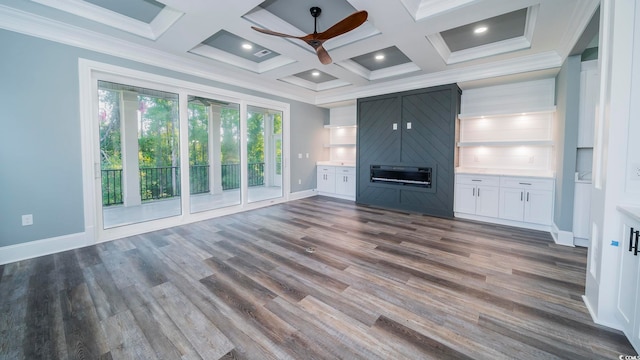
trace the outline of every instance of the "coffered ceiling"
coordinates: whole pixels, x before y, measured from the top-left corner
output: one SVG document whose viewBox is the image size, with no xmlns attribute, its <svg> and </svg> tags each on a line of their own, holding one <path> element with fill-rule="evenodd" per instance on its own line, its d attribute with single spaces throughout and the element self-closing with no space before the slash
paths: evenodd
<svg viewBox="0 0 640 360">
<path fill-rule="evenodd" d="M 574 48 L 598 7 L 598 0 L 254 0 L 0 0 L 0 27 L 151 64 L 161 66 L 259 91 L 326 106 L 361 97 L 455 82 L 470 87 L 490 79 L 554 77 L 563 61 Z M 324 45 L 334 61 L 328 65 L 321 64 L 313 48 L 301 40 L 268 35 L 252 30 L 252 26 L 301 37 L 314 31 L 314 20 L 308 9 L 319 6 L 323 10 L 318 19 L 318 32 L 322 32 L 352 13 L 361 10 L 368 11 L 368 20 L 355 30 L 327 41 Z"/>
</svg>

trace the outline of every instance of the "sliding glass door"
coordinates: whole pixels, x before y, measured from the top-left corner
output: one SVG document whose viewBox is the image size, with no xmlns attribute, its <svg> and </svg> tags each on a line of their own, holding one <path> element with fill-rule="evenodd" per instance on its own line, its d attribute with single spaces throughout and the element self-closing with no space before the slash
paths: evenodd
<svg viewBox="0 0 640 360">
<path fill-rule="evenodd" d="M 88 227 L 95 225 L 98 240 L 108 240 L 214 217 L 285 200 L 285 159 L 288 110 L 287 104 L 260 100 L 254 97 L 249 100 L 242 99 L 242 94 L 220 91 L 220 96 L 200 85 L 189 87 L 189 83 L 150 76 L 144 79 L 98 72 L 92 75 L 90 83 L 80 82 L 84 87 L 91 90 L 90 106 L 83 107 L 83 143 L 87 156 L 83 157 L 85 182 L 93 193 L 86 193 Z"/>
<path fill-rule="evenodd" d="M 248 181 L 248 202 L 255 202 L 283 197 L 282 176 L 282 135 L 283 115 L 282 111 L 249 105 L 247 113 L 247 157 L 248 165 L 247 169 Z"/>
<path fill-rule="evenodd" d="M 236 103 L 220 101 L 206 97 L 188 96 L 189 134 L 189 169 L 190 211 L 193 213 L 241 204 L 241 180 L 242 170 L 240 149 L 240 105 Z"/>
<path fill-rule="evenodd" d="M 181 201 L 178 99 L 178 94 L 158 90 L 103 81 L 98 81 L 98 107 L 101 196 L 101 206 L 104 229 L 174 216 L 181 214 Z"/>
</svg>

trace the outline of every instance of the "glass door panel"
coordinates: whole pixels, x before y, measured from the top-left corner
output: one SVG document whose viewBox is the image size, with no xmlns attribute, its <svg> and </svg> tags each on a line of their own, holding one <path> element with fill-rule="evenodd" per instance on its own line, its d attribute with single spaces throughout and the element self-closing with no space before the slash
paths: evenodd
<svg viewBox="0 0 640 360">
<path fill-rule="evenodd" d="M 247 117 L 247 154 L 248 202 L 253 202 L 283 197 L 282 174 L 282 111 L 274 110 L 249 105 Z"/>
<path fill-rule="evenodd" d="M 224 102 L 196 96 L 189 96 L 188 102 L 189 142 L 189 171 L 190 209 L 192 213 L 241 204 L 241 171 L 240 148 L 240 104 Z"/>
<path fill-rule="evenodd" d="M 178 94 L 157 90 L 103 81 L 98 81 L 100 160 L 103 228 L 109 228 L 174 216 L 181 215 L 180 184 Z"/>
</svg>

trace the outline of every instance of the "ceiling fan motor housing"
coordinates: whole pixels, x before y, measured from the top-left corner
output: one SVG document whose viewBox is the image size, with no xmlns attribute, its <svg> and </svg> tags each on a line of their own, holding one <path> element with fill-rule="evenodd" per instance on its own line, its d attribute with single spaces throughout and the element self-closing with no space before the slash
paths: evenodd
<svg viewBox="0 0 640 360">
<path fill-rule="evenodd" d="M 317 7 L 311 7 L 310 10 L 311 15 L 315 18 L 317 18 L 321 13 L 321 8 Z"/>
</svg>

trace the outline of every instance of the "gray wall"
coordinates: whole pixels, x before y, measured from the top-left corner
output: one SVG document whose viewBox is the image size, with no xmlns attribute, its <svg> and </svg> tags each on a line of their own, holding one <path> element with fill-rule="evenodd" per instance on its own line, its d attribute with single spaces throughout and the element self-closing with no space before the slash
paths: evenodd
<svg viewBox="0 0 640 360">
<path fill-rule="evenodd" d="M 2 194 L 0 205 L 0 247 L 75 233 L 84 231 L 79 103 L 78 58 L 84 58 L 226 89 L 291 103 L 291 191 L 296 192 L 315 188 L 315 161 L 320 160 L 323 153 L 322 140 L 324 133 L 322 126 L 329 117 L 329 111 L 315 106 L 164 69 L 3 30 L 0 30 L 0 43 L 3 51 L 0 57 L 0 107 L 1 111 L 0 152 L 0 187 Z M 22 214 L 34 214 L 34 226 L 21 227 Z M 297 153 L 310 154 L 309 158 L 297 159 Z"/>
<path fill-rule="evenodd" d="M 554 212 L 554 222 L 561 231 L 573 231 L 573 211 L 576 163 L 579 113 L 580 78 L 581 62 L 580 55 L 567 57 L 556 79 L 556 104 L 557 116 L 556 137 L 559 142 L 556 148 L 556 186 Z"/>
</svg>

